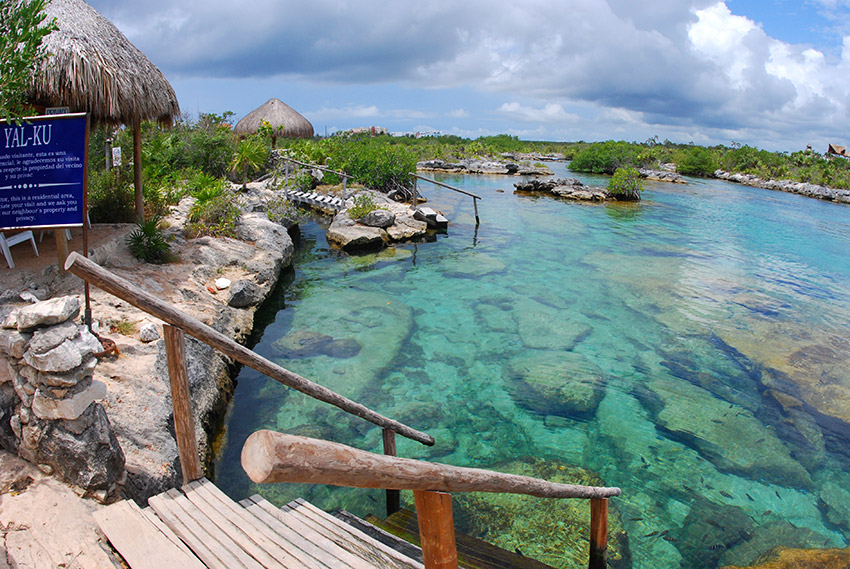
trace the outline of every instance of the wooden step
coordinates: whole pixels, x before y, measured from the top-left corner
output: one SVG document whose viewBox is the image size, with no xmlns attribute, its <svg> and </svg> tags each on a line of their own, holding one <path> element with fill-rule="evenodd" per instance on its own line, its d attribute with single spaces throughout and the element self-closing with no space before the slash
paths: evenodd
<svg viewBox="0 0 850 569">
<path fill-rule="evenodd" d="M 98 524 L 132 569 L 162 569 L 174 567 L 193 569 L 335 569 L 424 569 L 421 563 L 404 556 L 302 500 L 295 502 L 283 511 L 257 496 L 237 504 L 205 478 L 149 498 L 150 508 L 141 511 L 132 501 L 119 502 L 95 514 Z"/>
<path fill-rule="evenodd" d="M 552 569 L 550 566 L 523 555 L 505 550 L 482 540 L 456 531 L 456 540 L 459 564 L 468 569 Z M 366 521 L 390 533 L 415 544 L 419 545 L 418 523 L 415 512 L 404 509 L 383 520 L 375 516 L 367 516 Z"/>
</svg>

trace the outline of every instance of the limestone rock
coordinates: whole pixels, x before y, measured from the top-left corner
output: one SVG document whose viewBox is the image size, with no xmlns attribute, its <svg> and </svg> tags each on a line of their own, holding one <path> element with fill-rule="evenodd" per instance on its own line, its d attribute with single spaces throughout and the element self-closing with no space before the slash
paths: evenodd
<svg viewBox="0 0 850 569">
<path fill-rule="evenodd" d="M 507 379 L 512 396 L 522 406 L 544 415 L 557 415 L 568 417 L 589 418 L 594 414 L 605 393 L 606 379 L 602 371 L 585 357 L 573 352 L 529 351 L 510 361 Z"/>
<path fill-rule="evenodd" d="M 74 420 L 80 417 L 94 401 L 104 399 L 107 395 L 105 383 L 93 380 L 89 382 L 80 382 L 81 389 L 62 399 L 58 399 L 48 394 L 44 388 L 38 388 L 34 394 L 31 407 L 34 414 L 41 419 L 48 420 L 55 420 L 59 419 Z"/>
<path fill-rule="evenodd" d="M 357 222 L 370 227 L 387 228 L 395 223 L 395 215 L 390 211 L 382 209 L 377 209 L 358 219 Z"/>
<path fill-rule="evenodd" d="M 285 336 L 274 343 L 275 352 L 280 356 L 287 358 L 302 358 L 313 357 L 317 355 L 325 355 L 337 358 L 348 358 L 356 355 L 360 352 L 361 346 L 354 338 L 340 339 L 335 339 L 331 336 L 306 330 L 296 330 Z"/>
<path fill-rule="evenodd" d="M 29 345 L 29 350 L 35 354 L 42 354 L 60 345 L 66 340 L 72 340 L 78 336 L 79 332 L 78 327 L 72 322 L 67 321 L 59 325 L 43 328 L 35 331 Z"/>
<path fill-rule="evenodd" d="M 96 404 L 87 408 L 84 414 L 73 420 L 40 422 L 39 427 L 42 432 L 35 447 L 36 463 L 49 465 L 54 469 L 54 473 L 66 481 L 90 492 L 104 490 L 108 493 L 114 490 L 124 470 L 125 457 L 112 430 L 102 405 Z"/>
<path fill-rule="evenodd" d="M 26 333 L 22 333 L 16 330 L 8 330 L 4 329 L 0 331 L 0 353 L 11 356 L 15 358 L 22 358 L 24 353 L 27 349 L 27 345 L 31 338 L 31 334 Z"/>
<path fill-rule="evenodd" d="M 426 234 L 428 226 L 426 222 L 417 220 L 409 216 L 397 216 L 394 224 L 386 229 L 389 238 L 393 241 L 404 241 L 419 238 Z"/>
<path fill-rule="evenodd" d="M 13 381 L 18 374 L 16 370 L 12 366 L 6 358 L 0 358 L 0 384 L 8 383 Z"/>
<path fill-rule="evenodd" d="M 76 317 L 79 313 L 81 302 L 79 298 L 74 296 L 66 296 L 52 299 L 22 308 L 17 311 L 17 327 L 19 331 L 31 330 L 38 327 L 56 325 Z"/>
<path fill-rule="evenodd" d="M 258 286 L 249 280 L 239 280 L 230 285 L 231 295 L 228 301 L 228 305 L 235 308 L 244 308 L 255 305 L 260 303 L 262 299 L 262 292 Z"/>
<path fill-rule="evenodd" d="M 33 353 L 30 349 L 24 355 L 24 359 L 28 365 L 39 371 L 46 372 L 63 372 L 68 371 L 78 366 L 82 363 L 82 355 L 71 340 L 65 340 L 62 344 L 42 354 Z"/>
<path fill-rule="evenodd" d="M 345 215 L 338 214 L 327 231 L 326 237 L 329 243 L 337 246 L 347 251 L 362 249 L 372 249 L 382 247 L 388 239 L 387 232 L 381 228 L 364 226 L 356 223 Z"/>
<path fill-rule="evenodd" d="M 218 290 L 224 290 L 230 287 L 231 283 L 230 279 L 224 278 L 223 277 L 215 280 L 215 285 Z"/>
<path fill-rule="evenodd" d="M 77 384 L 87 377 L 91 377 L 97 364 L 97 359 L 93 357 L 87 357 L 80 365 L 73 369 L 63 373 L 48 373 L 40 372 L 37 377 L 37 383 L 52 387 L 71 387 Z"/>
<path fill-rule="evenodd" d="M 99 340 L 84 326 L 79 326 L 79 336 L 72 341 L 73 345 L 80 353 L 83 359 L 87 358 L 89 355 L 103 351 L 103 346 Z"/>
<path fill-rule="evenodd" d="M 721 556 L 729 549 L 752 538 L 754 523 L 745 510 L 736 506 L 725 505 L 721 506 L 701 496 L 697 496 L 681 527 L 675 534 L 677 541 L 677 548 L 683 556 L 681 564 L 682 569 L 697 567 L 715 567 Z"/>
<path fill-rule="evenodd" d="M 141 341 L 144 343 L 149 343 L 155 341 L 160 338 L 160 334 L 156 325 L 150 322 L 147 322 L 141 326 L 138 333 L 139 339 Z"/>
<path fill-rule="evenodd" d="M 563 351 L 570 351 L 592 333 L 592 328 L 584 321 L 565 313 L 561 319 L 553 318 L 550 311 L 539 303 L 532 301 L 525 301 L 517 304 L 517 309 L 512 312 L 517 324 L 519 335 L 525 347 L 535 349 L 545 349 Z"/>
<path fill-rule="evenodd" d="M 813 569 L 842 569 L 850 566 L 850 548 L 842 549 L 796 549 L 779 547 L 765 555 L 749 568 L 726 566 L 721 569 L 796 569 L 800 568 Z"/>
</svg>

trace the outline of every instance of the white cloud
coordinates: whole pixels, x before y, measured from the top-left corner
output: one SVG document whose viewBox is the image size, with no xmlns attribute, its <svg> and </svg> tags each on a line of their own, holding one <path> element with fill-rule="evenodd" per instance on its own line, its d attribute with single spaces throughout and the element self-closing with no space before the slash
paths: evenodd
<svg viewBox="0 0 850 569">
<path fill-rule="evenodd" d="M 850 91 L 850 2 L 846 0 L 816 0 L 834 29 L 846 29 L 844 45 L 831 52 L 771 39 L 760 23 L 732 12 L 726 3 L 715 0 L 655 0 L 650 3 L 627 0 L 520 0 L 495 6 L 484 0 L 396 3 L 388 10 L 386 3 L 369 0 L 353 3 L 324 0 L 308 3 L 291 0 L 208 0 L 90 0 L 111 19 L 172 79 L 216 78 L 234 81 L 272 77 L 322 90 L 323 107 L 309 114 L 312 119 L 339 122 L 352 118 L 429 123 L 471 118 L 472 102 L 439 98 L 454 90 L 478 91 L 507 101 L 496 114 L 509 129 L 536 123 L 552 125 L 552 132 L 577 133 L 610 129 L 647 129 L 638 139 L 665 132 L 723 140 L 729 132 L 751 133 L 753 143 L 795 144 L 797 137 L 816 135 L 833 138 L 850 130 L 848 98 Z M 381 99 L 380 91 L 387 84 L 417 92 L 414 102 Z M 579 105 L 596 105 L 599 124 L 588 123 L 585 115 L 570 112 Z M 424 92 L 439 101 L 423 108 Z M 358 97 L 347 95 L 357 87 Z"/>
<path fill-rule="evenodd" d="M 561 104 L 549 103 L 541 108 L 535 108 L 524 106 L 517 102 L 503 103 L 499 108 L 499 112 L 525 122 L 575 122 L 579 120 L 579 116 L 565 111 Z"/>
</svg>

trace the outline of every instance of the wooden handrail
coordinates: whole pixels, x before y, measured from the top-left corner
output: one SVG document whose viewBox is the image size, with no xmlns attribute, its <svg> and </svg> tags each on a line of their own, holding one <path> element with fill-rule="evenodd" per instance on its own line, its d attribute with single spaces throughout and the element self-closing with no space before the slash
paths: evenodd
<svg viewBox="0 0 850 569">
<path fill-rule="evenodd" d="M 427 181 L 439 186 L 452 190 L 459 193 L 467 195 L 476 199 L 482 199 L 481 196 L 472 193 L 455 187 L 418 174 L 412 173 L 411 176 L 420 180 Z"/>
<path fill-rule="evenodd" d="M 608 498 L 622 494 L 620 488 L 596 487 L 555 483 L 535 478 L 480 469 L 461 467 L 376 454 L 333 442 L 263 430 L 252 433 L 243 445 L 241 463 L 249 478 L 256 483 L 273 483 L 278 482 L 324 484 L 353 487 L 413 490 L 425 569 L 454 569 L 458 567 L 453 524 L 450 492 L 491 492 L 524 494 L 550 498 L 588 498 L 591 504 L 589 569 L 605 569 L 608 525 Z"/>
<path fill-rule="evenodd" d="M 352 487 L 454 492 L 487 492 L 512 493 L 551 498 L 607 498 L 622 494 L 619 488 L 597 487 L 555 483 L 531 477 L 381 455 L 357 449 L 338 443 L 264 430 L 259 430 L 249 436 L 243 447 L 241 458 L 243 469 L 255 483 L 289 482 L 326 484 Z"/>
<path fill-rule="evenodd" d="M 237 361 L 303 393 L 411 439 L 430 446 L 436 441 L 431 436 L 380 414 L 284 368 L 264 358 L 196 319 L 180 311 L 79 254 L 73 251 L 66 260 L 65 269 L 92 284 L 173 326 L 180 328 L 190 335 L 211 346 Z"/>
<path fill-rule="evenodd" d="M 476 228 L 480 223 L 477 202 L 481 197 L 475 194 L 435 180 L 431 178 L 425 177 L 415 173 L 411 173 L 411 175 L 414 179 L 414 203 L 416 203 L 417 187 L 416 181 L 419 180 L 426 181 L 450 190 L 472 197 L 473 199 L 474 214 L 476 223 Z"/>
</svg>

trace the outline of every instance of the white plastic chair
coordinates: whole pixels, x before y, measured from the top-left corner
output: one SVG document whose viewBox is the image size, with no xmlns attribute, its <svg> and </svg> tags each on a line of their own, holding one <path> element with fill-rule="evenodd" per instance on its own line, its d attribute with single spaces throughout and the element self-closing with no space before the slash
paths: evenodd
<svg viewBox="0 0 850 569">
<path fill-rule="evenodd" d="M 38 256 L 38 251 L 32 230 L 26 230 L 8 237 L 2 232 L 0 232 L 0 247 L 10 269 L 15 267 L 11 252 L 10 247 L 28 240 L 31 242 L 35 255 Z"/>
</svg>

